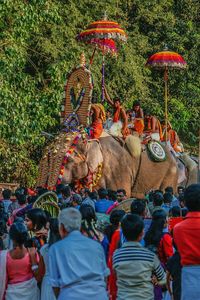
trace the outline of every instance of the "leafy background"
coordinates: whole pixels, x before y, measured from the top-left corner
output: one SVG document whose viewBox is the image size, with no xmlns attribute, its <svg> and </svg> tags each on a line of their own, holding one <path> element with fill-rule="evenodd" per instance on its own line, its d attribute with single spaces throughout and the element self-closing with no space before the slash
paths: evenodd
<svg viewBox="0 0 200 300">
<path fill-rule="evenodd" d="M 117 94 L 122 97 L 126 108 L 131 107 L 133 100 L 140 99 L 144 108 L 148 108 L 159 117 L 163 118 L 164 105 L 163 100 L 163 76 L 162 72 L 147 69 L 144 65 L 148 57 L 155 52 L 162 50 L 166 43 L 170 49 L 183 55 L 188 64 L 187 70 L 183 71 L 174 70 L 170 71 L 170 90 L 169 113 L 171 122 L 189 149 L 195 151 L 197 145 L 200 105 L 200 73 L 199 69 L 200 61 L 200 0 L 164 0 L 160 1 L 134 0 L 119 1 L 115 0 L 80 0 L 2 0 L 0 8 L 0 170 L 0 181 L 9 182 L 16 181 L 33 187 L 37 174 L 37 168 L 43 148 L 47 141 L 41 134 L 42 130 L 53 134 L 58 130 L 60 107 L 63 96 L 63 90 L 66 79 L 66 75 L 79 61 L 80 54 L 84 51 L 87 59 L 91 56 L 92 49 L 76 41 L 77 34 L 87 26 L 90 22 L 101 18 L 106 10 L 110 19 L 119 22 L 128 34 L 128 43 L 120 47 L 118 58 L 106 57 L 106 81 L 109 92 L 113 96 Z M 101 54 L 97 53 L 92 68 L 95 86 L 95 97 L 100 100 Z"/>
</svg>

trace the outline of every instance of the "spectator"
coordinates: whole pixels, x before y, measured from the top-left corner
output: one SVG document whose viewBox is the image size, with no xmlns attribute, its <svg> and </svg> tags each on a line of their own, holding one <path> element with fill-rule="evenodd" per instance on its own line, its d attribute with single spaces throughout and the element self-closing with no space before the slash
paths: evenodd
<svg viewBox="0 0 200 300">
<path fill-rule="evenodd" d="M 71 197 L 71 206 L 77 209 L 80 209 L 80 207 L 82 200 L 81 196 L 78 194 L 73 194 Z"/>
<path fill-rule="evenodd" d="M 100 188 L 98 192 L 99 196 L 99 200 L 95 203 L 95 208 L 96 212 L 101 213 L 106 213 L 106 212 L 110 206 L 111 207 L 114 203 L 114 202 L 107 199 L 108 195 L 108 193 L 106 189 L 102 188 Z"/>
<path fill-rule="evenodd" d="M 161 262 L 163 266 L 166 266 L 166 264 L 168 260 L 173 254 L 173 249 L 172 238 L 170 234 L 168 233 L 167 224 L 167 217 L 165 211 L 161 209 L 162 210 L 157 210 L 153 213 L 152 218 L 152 222 L 144 238 L 146 247 L 157 255 Z M 155 300 L 161 300 L 162 298 L 162 291 L 161 287 L 157 286 L 155 286 L 154 290 L 155 296 Z"/>
<path fill-rule="evenodd" d="M 166 266 L 167 274 L 167 285 L 169 293 L 173 300 L 181 300 L 181 269 L 180 254 L 177 252 L 179 251 L 175 251 L 174 255 L 169 259 Z M 172 290 L 171 287 L 171 279 L 172 281 Z"/>
<path fill-rule="evenodd" d="M 163 195 L 164 201 L 164 205 L 163 203 L 161 207 L 165 210 L 165 211 L 167 215 L 169 214 L 169 210 L 170 210 L 172 206 L 173 196 L 171 193 L 167 192 Z"/>
<path fill-rule="evenodd" d="M 24 245 L 27 239 L 28 235 L 26 228 L 24 224 L 20 222 L 16 222 L 11 226 L 9 234 L 10 238 L 13 243 L 13 249 L 9 251 L 4 251 L 0 252 L 1 269 L 0 276 L 0 299 L 2 299 L 5 292 L 5 299 L 18 300 L 18 299 L 29 300 L 38 300 L 38 292 L 37 283 L 35 279 L 40 280 L 40 277 L 38 271 L 38 261 L 39 257 L 35 253 L 34 249 L 27 250 Z"/>
<path fill-rule="evenodd" d="M 113 197 L 108 199 L 112 199 L 113 202 L 116 198 L 116 201 L 112 204 L 114 205 L 110 206 L 106 212 L 108 214 L 110 214 L 112 210 L 118 206 L 122 201 L 126 200 L 126 191 L 123 189 L 118 189 L 115 195 L 113 191 L 112 196 Z"/>
<path fill-rule="evenodd" d="M 154 205 L 153 210 L 152 214 L 153 213 L 157 210 L 161 211 L 160 210 L 162 209 L 162 205 L 164 200 L 163 194 L 160 192 L 154 192 L 152 196 L 153 198 L 153 207 Z"/>
<path fill-rule="evenodd" d="M 0 251 L 8 248 L 8 240 L 7 229 L 6 222 L 4 218 L 0 218 Z"/>
<path fill-rule="evenodd" d="M 122 220 L 121 224 L 122 230 L 127 242 L 123 244 L 121 248 L 116 250 L 113 257 L 113 268 L 115 269 L 117 276 L 117 284 L 118 288 L 117 297 L 118 300 L 143 300 L 153 300 L 153 285 L 151 282 L 152 274 L 155 273 L 157 280 L 161 283 L 165 283 L 165 274 L 156 255 L 145 248 L 141 246 L 140 241 L 142 239 L 143 235 L 144 224 L 142 220 L 139 216 L 131 214 L 127 214 Z"/>
<path fill-rule="evenodd" d="M 84 204 L 91 205 L 95 211 L 95 204 L 98 198 L 98 196 L 97 192 L 91 192 L 87 189 L 85 189 L 85 194 L 86 196 L 82 202 L 82 204 Z"/>
<path fill-rule="evenodd" d="M 120 223 L 122 219 L 125 214 L 125 211 L 121 210 L 115 210 L 111 212 L 110 218 L 110 222 L 111 224 L 106 228 L 107 236 L 110 242 L 108 260 L 108 266 L 110 270 L 110 275 L 108 279 L 108 288 L 110 296 L 110 300 L 116 300 L 117 294 L 116 275 L 113 269 L 113 265 L 112 260 L 114 251 L 119 247 L 120 241 Z"/>
<path fill-rule="evenodd" d="M 84 235 L 97 241 L 100 242 L 104 250 L 106 258 L 107 258 L 108 254 L 109 240 L 108 242 L 107 236 L 102 233 L 97 227 L 97 218 L 94 209 L 89 205 L 81 205 L 80 210 L 82 216 L 82 220 L 81 231 Z"/>
<path fill-rule="evenodd" d="M 48 233 L 46 228 L 47 218 L 45 213 L 42 209 L 36 208 L 29 210 L 26 214 L 25 222 L 28 230 L 33 232 L 34 233 L 34 237 L 33 237 L 29 240 L 27 245 L 30 247 L 34 247 L 39 251 L 42 246 L 46 243 Z"/>
<path fill-rule="evenodd" d="M 41 289 L 41 300 L 56 300 L 53 290 L 50 284 L 49 273 L 49 264 L 48 260 L 49 254 L 49 250 L 51 246 L 52 245 L 61 239 L 59 232 L 59 227 L 58 220 L 56 219 L 51 219 L 50 222 L 50 231 L 48 243 L 43 246 L 40 251 L 42 264 L 45 266 L 45 275 L 43 278 Z"/>
<path fill-rule="evenodd" d="M 200 249 L 199 245 L 200 227 L 200 184 L 193 184 L 186 188 L 184 195 L 186 207 L 188 208 L 188 212 L 185 219 L 180 223 L 175 226 L 174 231 L 174 241 L 176 245 L 181 258 L 182 272 L 182 281 L 181 300 L 190 300 L 199 299 L 200 289 Z"/>
<path fill-rule="evenodd" d="M 2 199 L 4 205 L 4 209 L 7 214 L 9 212 L 8 209 L 10 205 L 11 203 L 12 205 L 12 201 L 10 200 L 11 196 L 11 190 L 7 189 L 5 189 L 5 191 L 4 189 L 2 193 L 3 197 L 3 201 Z"/>
<path fill-rule="evenodd" d="M 91 299 L 100 300 L 104 300 L 108 299 L 104 280 L 109 273 L 106 265 L 105 256 L 101 245 L 95 241 L 86 237 L 80 233 L 81 221 L 81 215 L 79 211 L 73 208 L 68 208 L 63 210 L 62 210 L 59 216 L 59 229 L 62 240 L 51 246 L 49 252 L 49 261 L 50 281 L 58 300 L 73 299 L 77 299 L 86 300 Z"/>
<path fill-rule="evenodd" d="M 181 216 L 181 208 L 179 206 L 176 206 L 172 207 L 169 211 L 169 217 L 175 217 L 176 218 Z"/>
<path fill-rule="evenodd" d="M 122 201 L 126 200 L 127 196 L 126 195 L 126 191 L 123 189 L 118 189 L 117 192 L 117 199 L 118 203 L 122 202 Z"/>
<path fill-rule="evenodd" d="M 175 196 L 174 194 L 173 187 L 169 186 L 166 188 L 165 189 L 165 193 L 170 193 L 172 196 L 173 197 L 171 205 L 172 207 L 175 206 L 179 206 L 180 205 L 178 200 Z"/>
<path fill-rule="evenodd" d="M 19 207 L 12 212 L 11 218 L 11 222 L 13 223 L 17 214 L 21 209 L 25 208 L 27 204 L 26 201 L 27 203 L 26 195 L 22 194 L 17 194 L 16 196 L 17 198 Z"/>
</svg>

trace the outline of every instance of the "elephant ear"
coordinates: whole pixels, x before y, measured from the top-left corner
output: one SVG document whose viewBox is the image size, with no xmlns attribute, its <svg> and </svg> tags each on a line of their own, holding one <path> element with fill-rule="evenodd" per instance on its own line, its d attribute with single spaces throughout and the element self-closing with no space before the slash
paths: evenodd
<svg viewBox="0 0 200 300">
<path fill-rule="evenodd" d="M 89 170 L 93 173 L 95 172 L 99 164 L 101 164 L 103 161 L 103 157 L 101 148 L 100 143 L 96 140 L 89 140 L 87 143 L 86 160 Z"/>
</svg>

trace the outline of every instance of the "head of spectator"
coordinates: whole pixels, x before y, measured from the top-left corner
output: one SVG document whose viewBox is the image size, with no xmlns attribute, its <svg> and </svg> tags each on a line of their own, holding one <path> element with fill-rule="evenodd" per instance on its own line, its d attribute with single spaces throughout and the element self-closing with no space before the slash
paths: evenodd
<svg viewBox="0 0 200 300">
<path fill-rule="evenodd" d="M 154 192 L 153 197 L 153 203 L 154 207 L 161 207 L 161 206 L 163 203 L 164 198 L 162 193 L 158 192 Z"/>
<path fill-rule="evenodd" d="M 48 243 L 49 247 L 53 244 L 61 239 L 61 237 L 59 231 L 59 226 L 58 219 L 56 218 L 52 218 L 50 221 L 49 232 L 49 236 Z"/>
<path fill-rule="evenodd" d="M 179 206 L 176 206 L 172 207 L 169 211 L 169 217 L 180 217 L 181 215 L 181 208 Z"/>
<path fill-rule="evenodd" d="M 173 195 L 174 194 L 173 187 L 169 186 L 165 188 L 165 193 L 171 193 Z"/>
<path fill-rule="evenodd" d="M 10 200 L 12 193 L 10 189 L 5 189 L 4 191 L 3 189 L 2 196 L 3 194 L 3 199 L 6 200 Z"/>
<path fill-rule="evenodd" d="M 187 213 L 188 213 L 188 209 L 185 207 L 181 209 L 182 213 L 182 217 L 186 217 Z"/>
<path fill-rule="evenodd" d="M 71 195 L 71 190 L 69 186 L 67 185 L 65 185 L 61 191 L 62 196 L 64 200 L 69 199 Z"/>
<path fill-rule="evenodd" d="M 113 190 L 108 189 L 108 199 L 115 202 L 116 200 L 117 202 L 117 192 Z"/>
<path fill-rule="evenodd" d="M 72 208 L 66 208 L 61 211 L 58 217 L 59 225 L 59 232 L 62 239 L 64 238 L 72 232 L 75 231 L 80 231 L 81 225 L 81 214 L 78 209 Z"/>
<path fill-rule="evenodd" d="M 15 222 L 10 228 L 9 235 L 10 239 L 14 242 L 13 243 L 14 248 L 19 247 L 21 248 L 27 240 L 28 238 L 28 234 L 26 226 L 21 222 Z"/>
<path fill-rule="evenodd" d="M 145 218 L 146 214 L 146 204 L 144 200 L 143 200 L 135 199 L 137 200 L 133 200 L 131 204 L 131 212 L 132 214 L 136 214 L 143 218 Z"/>
<path fill-rule="evenodd" d="M 26 195 L 24 194 L 17 194 L 16 197 L 18 201 L 18 203 L 20 206 L 21 207 L 22 207 L 26 204 L 27 200 Z"/>
<path fill-rule="evenodd" d="M 163 198 L 164 202 L 164 204 L 169 205 L 170 206 L 172 202 L 173 198 L 173 195 L 171 193 L 167 192 L 165 192 L 163 196 L 164 200 Z"/>
<path fill-rule="evenodd" d="M 186 189 L 184 193 L 185 204 L 189 212 L 199 212 L 200 210 L 200 184 L 193 184 L 186 188 Z"/>
<path fill-rule="evenodd" d="M 78 194 L 73 194 L 71 198 L 71 203 L 72 207 L 75 207 L 76 208 L 80 207 L 82 200 L 81 196 Z"/>
<path fill-rule="evenodd" d="M 116 230 L 118 229 L 121 221 L 125 214 L 125 211 L 123 210 L 119 210 L 115 209 L 117 210 L 113 210 L 110 215 L 110 223 L 105 229 L 105 233 L 110 243 L 111 241 L 112 236 L 115 231 Z"/>
<path fill-rule="evenodd" d="M 157 248 L 162 237 L 164 228 L 168 227 L 167 226 L 167 216 L 164 210 L 160 209 L 155 211 L 152 216 L 152 221 L 150 226 L 144 238 L 146 247 L 147 246 L 149 245 L 153 245 Z"/>
<path fill-rule="evenodd" d="M 15 192 L 16 199 L 18 200 L 18 196 L 21 195 L 27 195 L 28 193 L 27 188 L 24 187 L 20 187 L 16 189 Z"/>
<path fill-rule="evenodd" d="M 121 222 L 121 226 L 123 234 L 127 241 L 133 241 L 138 242 L 142 240 L 144 231 L 144 224 L 142 219 L 140 216 L 133 214 L 126 214 L 123 218 Z"/>
<path fill-rule="evenodd" d="M 178 186 L 177 191 L 178 196 L 183 195 L 184 195 L 184 190 L 185 190 L 183 186 Z"/>
<path fill-rule="evenodd" d="M 100 200 L 104 199 L 108 199 L 108 193 L 107 189 L 103 188 L 100 188 L 98 191 L 99 198 Z"/>
<path fill-rule="evenodd" d="M 63 199 L 62 198 L 62 193 L 61 192 L 63 188 L 64 190 L 65 185 L 63 184 L 58 184 L 56 187 L 56 193 L 58 197 L 59 200 Z"/>
<path fill-rule="evenodd" d="M 26 214 L 25 222 L 28 230 L 36 232 L 37 231 L 41 230 L 41 229 L 46 227 L 47 219 L 47 217 L 45 213 L 42 209 L 38 208 L 34 208 L 30 210 L 29 210 Z"/>
<path fill-rule="evenodd" d="M 94 201 L 98 200 L 98 193 L 95 191 L 91 192 L 89 192 L 89 198 L 93 200 Z"/>
<path fill-rule="evenodd" d="M 123 189 L 118 189 L 117 192 L 117 200 L 119 203 L 123 201 L 127 198 L 126 193 L 127 192 Z"/>
</svg>

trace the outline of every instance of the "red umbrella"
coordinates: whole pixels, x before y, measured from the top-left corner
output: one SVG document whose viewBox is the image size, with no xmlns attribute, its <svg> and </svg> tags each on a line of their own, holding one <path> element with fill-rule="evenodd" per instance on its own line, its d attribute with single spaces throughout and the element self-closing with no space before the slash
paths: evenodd
<svg viewBox="0 0 200 300">
<path fill-rule="evenodd" d="M 90 60 L 90 65 L 92 64 L 93 58 L 97 47 L 101 49 L 103 53 L 102 72 L 102 102 L 104 99 L 104 68 L 105 70 L 104 55 L 107 53 L 115 53 L 118 51 L 117 50 L 114 39 L 115 40 L 126 42 L 127 40 L 127 36 L 125 32 L 120 26 L 117 22 L 109 21 L 105 15 L 104 20 L 100 20 L 92 23 L 83 31 L 78 35 L 77 39 L 86 43 L 87 44 L 94 44 L 95 48 L 92 56 Z"/>
<path fill-rule="evenodd" d="M 171 68 L 182 69 L 186 68 L 187 64 L 181 55 L 175 52 L 170 51 L 166 49 L 163 50 L 165 51 L 159 52 L 154 54 L 147 60 L 146 65 L 148 67 L 160 69 L 164 69 L 164 73 L 165 91 L 165 127 L 167 131 L 168 117 L 168 70 Z M 167 133 L 166 136 L 165 134 L 167 143 Z"/>
</svg>

